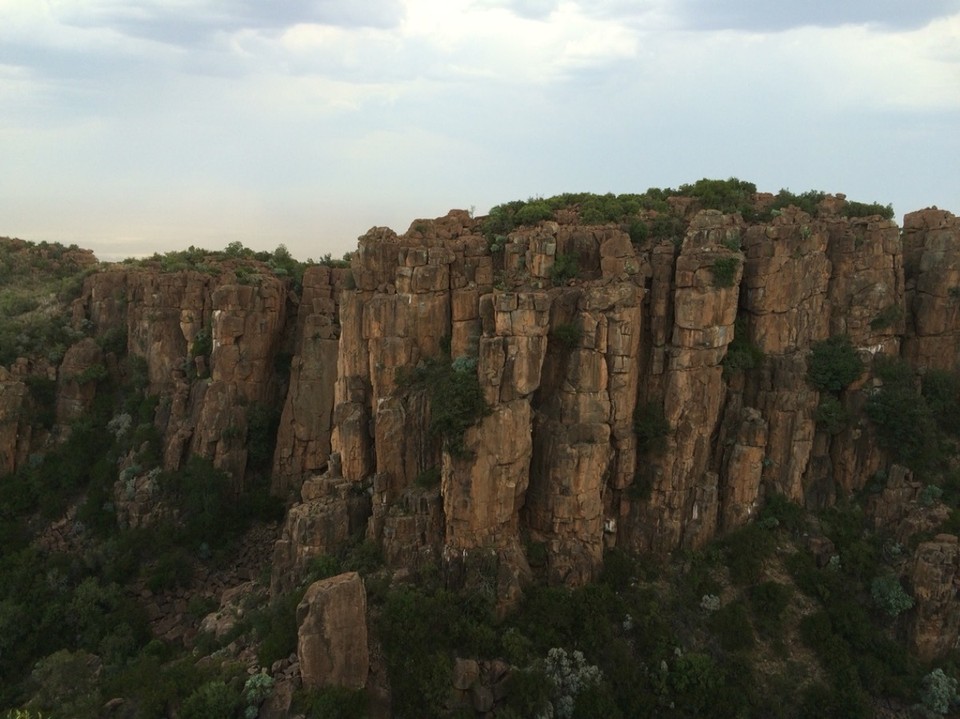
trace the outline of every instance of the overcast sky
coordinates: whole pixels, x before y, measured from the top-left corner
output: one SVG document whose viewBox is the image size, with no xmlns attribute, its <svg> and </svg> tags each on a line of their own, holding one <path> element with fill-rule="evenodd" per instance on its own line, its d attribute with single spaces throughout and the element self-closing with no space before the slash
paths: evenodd
<svg viewBox="0 0 960 719">
<path fill-rule="evenodd" d="M 403 232 L 415 218 L 439 216 L 456 207 L 484 213 L 497 202 L 568 192 L 636 192 L 709 178 L 739 177 L 769 191 L 818 189 L 893 205 L 898 215 L 934 204 L 960 214 L 960 0 L 184 0 L 0 0 L 0 235 L 81 244 L 107 259 L 196 245 L 218 249 L 233 241 L 269 251 L 282 242 L 299 258 L 344 254 L 371 225 L 386 225 Z"/>
</svg>

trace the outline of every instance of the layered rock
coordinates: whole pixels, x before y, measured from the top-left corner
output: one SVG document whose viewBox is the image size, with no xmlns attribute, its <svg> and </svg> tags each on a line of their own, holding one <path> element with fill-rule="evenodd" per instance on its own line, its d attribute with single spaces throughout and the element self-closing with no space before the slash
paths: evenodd
<svg viewBox="0 0 960 719">
<path fill-rule="evenodd" d="M 264 266 L 251 275 L 226 262 L 207 272 L 119 268 L 91 276 L 73 312 L 76 324 L 90 323 L 101 340 L 109 330 L 126 329 L 128 352 L 145 363 L 148 391 L 165 397 L 154 421 L 163 438 L 163 465 L 174 470 L 192 453 L 209 458 L 241 484 L 248 475 L 253 413 L 282 407 L 275 454 L 259 472 L 272 471 L 272 491 L 295 503 L 277 550 L 276 592 L 292 587 L 310 557 L 336 551 L 365 527 L 394 568 L 441 559 L 453 575 L 492 571 L 499 592 L 515 593 L 528 575 L 527 546 L 545 549 L 543 568 L 549 581 L 577 585 L 597 576 L 605 546 L 662 552 L 699 545 L 750 520 L 766 495 L 777 493 L 816 508 L 858 488 L 888 463 L 862 410 L 874 385 L 869 369 L 875 357 L 901 355 L 922 369 L 955 369 L 960 322 L 953 291 L 960 282 L 960 225 L 953 215 L 933 209 L 906 216 L 903 239 L 894 223 L 878 218 L 840 218 L 844 201 L 826 197 L 817 218 L 788 207 L 768 222 L 748 224 L 739 215 L 697 210 L 690 198 L 672 202 L 672 213 L 687 229 L 676 241 L 632 243 L 624 225 L 582 225 L 574 208 L 488 243 L 478 222 L 460 210 L 435 220 L 416 220 L 404 234 L 376 227 L 361 238 L 349 271 L 309 268 L 299 298 Z M 406 380 L 426 360 L 452 362 L 476 375 L 488 408 L 453 452 L 431 427 L 430 391 Z M 834 436 L 814 421 L 823 397 L 806 379 L 812 346 L 836 334 L 847 336 L 866 363 L 864 375 L 836 396 L 855 421 Z M 61 424 L 92 400 L 94 367 L 111 364 L 91 339 L 72 347 L 59 374 Z M 636 408 L 664 417 L 663 446 L 637 440 Z M 12 409 L 0 411 L 0 451 L 7 467 L 14 453 Z M 0 384 L 11 408 L 25 401 L 20 378 Z M 138 516 L 151 488 L 133 481 L 130 517 Z M 288 382 L 275 365 L 288 351 L 293 355 Z"/>
</svg>

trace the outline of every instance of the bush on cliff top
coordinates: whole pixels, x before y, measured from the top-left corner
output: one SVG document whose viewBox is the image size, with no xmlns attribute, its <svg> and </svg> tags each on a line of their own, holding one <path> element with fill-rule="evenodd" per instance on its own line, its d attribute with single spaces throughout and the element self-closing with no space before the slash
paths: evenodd
<svg viewBox="0 0 960 719">
<path fill-rule="evenodd" d="M 726 214 L 739 213 L 747 222 L 768 221 L 782 208 L 793 205 L 815 217 L 819 215 L 819 204 L 826 196 L 825 192 L 813 190 L 797 194 L 781 188 L 771 205 L 761 208 L 756 199 L 756 184 L 736 178 L 726 180 L 703 178 L 694 182 L 676 188 L 649 188 L 644 193 L 606 194 L 584 193 L 565 193 L 547 198 L 538 197 L 507 202 L 492 207 L 482 226 L 484 235 L 491 241 L 498 235 L 505 236 L 517 227 L 555 218 L 558 211 L 571 210 L 576 212 L 581 224 L 598 224 L 619 223 L 635 243 L 643 242 L 647 237 L 668 238 L 682 234 L 684 221 L 674 214 L 667 200 L 671 197 L 687 197 L 695 200 L 698 208 L 718 210 Z M 893 218 L 892 205 L 847 201 L 840 211 L 842 217 L 863 217 L 877 215 L 885 219 Z"/>
</svg>

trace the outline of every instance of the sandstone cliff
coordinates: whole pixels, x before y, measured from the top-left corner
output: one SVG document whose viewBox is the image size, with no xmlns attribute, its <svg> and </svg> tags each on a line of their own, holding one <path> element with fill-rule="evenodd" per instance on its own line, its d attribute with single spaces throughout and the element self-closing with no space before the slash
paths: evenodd
<svg viewBox="0 0 960 719">
<path fill-rule="evenodd" d="M 747 223 L 738 215 L 689 207 L 684 231 L 673 240 L 632 242 L 623 225 L 583 225 L 574 213 L 509 232 L 490 247 L 479 222 L 458 211 L 434 221 L 418 221 L 403 236 L 379 227 L 361 238 L 352 268 L 356 286 L 340 295 L 341 325 L 331 450 L 341 457 L 343 478 L 373 492 L 370 534 L 396 564 L 409 564 L 415 554 L 442 557 L 449 566 L 470 565 L 470 553 L 495 557 L 497 591 L 508 596 L 533 568 L 555 583 L 581 584 L 597 574 L 605 545 L 660 552 L 702 545 L 718 533 L 743 525 L 771 492 L 817 508 L 861 487 L 889 462 L 861 409 L 875 385 L 869 371 L 876 356 L 904 356 L 918 367 L 954 368 L 958 360 L 951 291 L 960 242 L 956 217 L 934 209 L 908 215 L 903 238 L 894 222 L 877 217 L 845 218 L 835 213 L 843 198 L 826 198 L 816 217 L 789 207 L 767 222 Z M 489 411 L 463 436 L 464 452 L 453 452 L 428 434 L 431 407 L 421 391 L 397 383 L 398 371 L 444 355 L 443 337 L 449 342 L 449 361 L 466 357 L 476 372 Z M 853 420 L 839 432 L 829 433 L 815 422 L 822 394 L 806 380 L 811 346 L 832 336 L 847 336 L 868 370 L 838 398 Z M 666 433 L 656 442 L 638 441 L 637 413 L 661 415 Z M 426 489 L 416 480 L 435 468 L 440 472 L 437 489 Z M 572 262 L 577 270 L 566 276 L 555 270 Z"/>
<path fill-rule="evenodd" d="M 686 197 L 672 203 L 673 233 L 637 237 L 625 224 L 586 222 L 574 206 L 491 238 L 481 221 L 462 211 L 415 223 L 403 234 L 377 227 L 360 238 L 350 269 L 308 268 L 299 287 L 261 263 L 223 260 L 173 272 L 151 266 L 116 265 L 88 276 L 72 320 L 93 335 L 69 348 L 58 370 L 23 363 L 0 375 L 0 470 L 12 471 L 47 435 L 22 418 L 29 399 L 26 376 L 57 377 L 56 426 L 64 427 L 93 401 L 99 372 L 116 372 L 116 352 L 141 359 L 146 393 L 161 398 L 151 420 L 162 440 L 162 467 L 175 469 L 196 454 L 232 475 L 239 493 L 257 476 L 268 477 L 273 493 L 295 503 L 277 551 L 274 588 L 287 587 L 309 556 L 332 549 L 360 530 L 380 545 L 394 567 L 440 561 L 467 583 L 485 566 L 500 597 L 512 597 L 533 574 L 574 586 L 596 577 L 605 546 L 659 552 L 698 546 L 747 522 L 767 495 L 777 493 L 812 507 L 825 507 L 890 464 L 862 410 L 878 381 L 870 370 L 877 356 L 903 357 L 919 370 L 956 368 L 960 327 L 960 219 L 935 208 L 907 215 L 903 230 L 881 217 L 846 218 L 837 213 L 844 199 L 826 197 L 815 216 L 790 206 L 762 221 L 698 207 Z M 454 367 L 477 381 L 487 409 L 458 437 L 457 446 L 431 428 L 431 388 L 409 382 L 409 372 L 429 360 Z M 849 339 L 865 363 L 864 375 L 838 393 L 837 400 L 853 420 L 830 433 L 815 421 L 823 394 L 806 380 L 811 347 L 841 334 Z M 644 215 L 651 226 L 666 216 L 651 210 Z M 111 333 L 123 339 L 118 348 L 101 341 Z"/>
</svg>

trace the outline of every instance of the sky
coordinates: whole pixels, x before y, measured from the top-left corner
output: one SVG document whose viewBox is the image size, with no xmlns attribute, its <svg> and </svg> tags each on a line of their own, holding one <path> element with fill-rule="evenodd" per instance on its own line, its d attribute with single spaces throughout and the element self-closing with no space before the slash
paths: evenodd
<svg viewBox="0 0 960 719">
<path fill-rule="evenodd" d="M 894 206 L 897 215 L 935 205 L 960 215 L 960 0 L 275 0 L 0 0 L 0 236 L 80 244 L 105 261 L 196 245 L 218 250 L 234 240 L 261 251 L 284 244 L 297 258 L 343 255 L 370 226 L 388 226 L 402 232 L 418 218 L 437 217 L 456 207 L 484 214 L 496 203 L 566 192 L 642 192 L 650 187 L 673 187 L 705 177 L 749 180 L 763 191 L 816 189 Z"/>
</svg>

